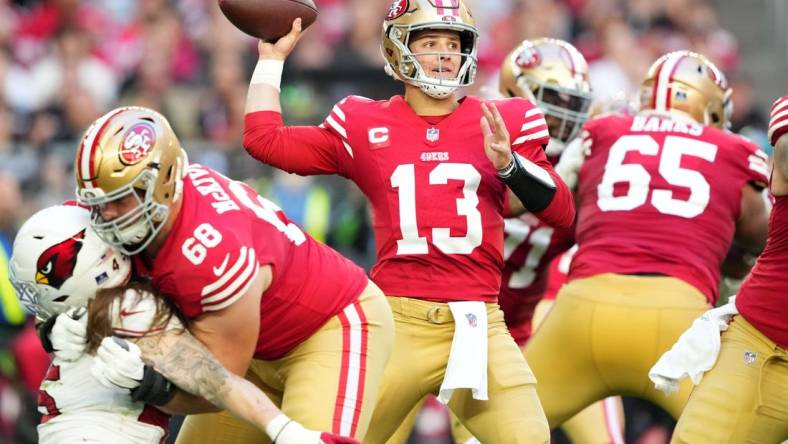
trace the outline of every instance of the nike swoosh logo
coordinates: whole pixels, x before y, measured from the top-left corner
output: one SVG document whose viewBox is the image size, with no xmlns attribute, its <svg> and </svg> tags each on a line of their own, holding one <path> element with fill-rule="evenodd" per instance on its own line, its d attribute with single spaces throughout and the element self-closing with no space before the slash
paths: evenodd
<svg viewBox="0 0 788 444">
<path fill-rule="evenodd" d="M 126 309 L 122 309 L 120 312 L 120 316 L 123 317 L 127 317 L 136 314 L 143 313 L 144 311 L 145 310 L 131 311 L 127 311 Z"/>
<path fill-rule="evenodd" d="M 227 253 L 222 264 L 218 267 L 213 267 L 213 273 L 218 277 L 222 276 L 224 273 L 230 257 L 230 253 Z"/>
</svg>

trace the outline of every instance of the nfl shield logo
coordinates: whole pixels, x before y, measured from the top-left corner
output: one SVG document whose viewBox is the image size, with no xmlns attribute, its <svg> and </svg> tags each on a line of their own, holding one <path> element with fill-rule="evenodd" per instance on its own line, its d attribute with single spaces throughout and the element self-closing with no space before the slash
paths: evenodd
<svg viewBox="0 0 788 444">
<path fill-rule="evenodd" d="M 475 328 L 477 325 L 477 319 L 475 315 L 471 313 L 468 313 L 465 315 L 468 321 L 469 325 L 473 328 Z"/>
<path fill-rule="evenodd" d="M 751 365 L 756 362 L 757 354 L 754 352 L 750 351 L 746 351 L 744 354 L 744 361 L 747 365 Z"/>
<path fill-rule="evenodd" d="M 431 142 L 435 143 L 434 142 L 438 141 L 439 137 L 439 131 L 438 129 L 433 127 L 434 128 L 431 128 L 427 129 L 426 136 L 427 141 Z"/>
</svg>

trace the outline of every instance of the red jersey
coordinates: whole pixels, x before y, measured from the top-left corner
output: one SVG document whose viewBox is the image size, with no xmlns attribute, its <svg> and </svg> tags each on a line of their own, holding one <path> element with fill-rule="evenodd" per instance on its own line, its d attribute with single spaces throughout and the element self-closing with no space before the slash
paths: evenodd
<svg viewBox="0 0 788 444">
<path fill-rule="evenodd" d="M 574 246 L 559 256 L 558 256 L 551 262 L 547 271 L 548 277 L 548 283 L 543 298 L 545 300 L 555 300 L 558 293 L 566 282 L 568 281 L 568 275 L 572 260 L 578 248 L 576 244 Z"/>
<path fill-rule="evenodd" d="M 170 234 L 150 267 L 135 256 L 135 270 L 151 277 L 156 288 L 175 303 L 187 318 L 196 318 L 207 312 L 220 310 L 232 304 L 244 295 L 262 265 L 271 265 L 272 282 L 262 296 L 260 308 L 260 331 L 254 358 L 268 360 L 280 358 L 314 333 L 328 320 L 356 300 L 368 283 L 364 271 L 332 249 L 316 241 L 289 220 L 277 206 L 260 196 L 248 185 L 227 178 L 207 167 L 191 164 L 183 183 L 182 207 Z"/>
<path fill-rule="evenodd" d="M 371 203 L 378 259 L 371 272 L 372 278 L 386 294 L 440 301 L 463 300 L 495 301 L 499 293 L 503 243 L 503 204 L 506 187 L 498 178 L 494 167 L 485 154 L 480 123 L 482 115 L 480 100 L 471 96 L 462 99 L 457 109 L 434 125 L 414 113 L 400 95 L 383 102 L 352 96 L 338 102 L 321 127 L 282 127 L 279 113 L 260 112 L 247 115 L 244 145 L 254 157 L 287 171 L 303 174 L 336 173 L 353 180 Z M 495 101 L 511 136 L 513 149 L 547 171 L 559 188 L 551 204 L 536 215 L 552 225 L 569 226 L 574 219 L 572 196 L 548 161 L 542 149 L 549 139 L 543 115 L 532 103 L 522 98 Z"/>
<path fill-rule="evenodd" d="M 506 323 L 512 336 L 518 344 L 524 343 L 531 334 L 534 309 L 545 293 L 548 285 L 548 270 L 552 260 L 574 245 L 574 228 L 554 228 L 540 221 L 529 212 L 517 218 L 505 219 L 504 264 L 499 301 L 500 306 L 504 313 Z"/>
<path fill-rule="evenodd" d="M 741 315 L 761 332 L 783 348 L 788 348 L 788 282 L 785 277 L 788 260 L 788 196 L 780 196 L 775 198 L 775 203 L 770 215 L 768 237 L 765 248 L 758 258 L 754 267 L 740 288 L 736 301 L 736 306 Z"/>
<path fill-rule="evenodd" d="M 767 181 L 766 155 L 746 139 L 725 131 L 675 118 L 643 113 L 635 116 L 611 115 L 588 121 L 584 128 L 585 160 L 579 172 L 577 241 L 580 246 L 570 269 L 570 280 L 605 273 L 634 274 L 659 274 L 676 277 L 694 286 L 714 304 L 717 298 L 721 264 L 731 244 L 740 212 L 742 189 L 750 182 L 762 187 Z"/>
</svg>

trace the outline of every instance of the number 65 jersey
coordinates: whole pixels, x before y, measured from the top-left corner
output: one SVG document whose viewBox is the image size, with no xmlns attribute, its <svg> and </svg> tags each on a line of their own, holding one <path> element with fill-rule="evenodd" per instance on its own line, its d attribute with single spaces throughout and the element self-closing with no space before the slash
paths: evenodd
<svg viewBox="0 0 788 444">
<path fill-rule="evenodd" d="M 277 206 L 259 195 L 245 183 L 231 180 L 207 167 L 190 164 L 183 180 L 182 207 L 170 233 L 152 264 L 145 264 L 138 255 L 134 257 L 135 273 L 150 276 L 155 289 L 173 301 L 188 319 L 231 306 L 245 294 L 262 265 L 271 265 L 273 280 L 262 296 L 260 304 L 260 330 L 254 358 L 272 360 L 282 357 L 315 332 L 348 305 L 356 301 L 367 284 L 367 276 L 362 269 L 329 247 L 316 241 L 289 220 Z"/>
<path fill-rule="evenodd" d="M 718 297 L 719 268 L 731 244 L 740 210 L 743 189 L 748 183 L 760 189 L 768 182 L 767 156 L 750 142 L 732 133 L 673 116 L 640 113 L 634 116 L 615 115 L 603 116 L 587 122 L 582 133 L 585 159 L 578 176 L 578 224 L 576 234 L 579 249 L 572 262 L 569 276 L 571 280 L 603 273 L 634 274 L 656 274 L 676 277 L 696 287 L 713 305 Z"/>
</svg>

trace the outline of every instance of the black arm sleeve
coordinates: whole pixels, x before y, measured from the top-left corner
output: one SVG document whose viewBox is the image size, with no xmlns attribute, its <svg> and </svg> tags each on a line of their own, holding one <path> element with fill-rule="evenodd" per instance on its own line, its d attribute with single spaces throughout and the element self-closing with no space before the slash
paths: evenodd
<svg viewBox="0 0 788 444">
<path fill-rule="evenodd" d="M 544 210 L 552 201 L 556 193 L 556 185 L 548 173 L 535 164 L 523 158 L 517 153 L 513 153 L 512 162 L 505 168 L 498 172 L 499 177 L 512 191 L 522 203 L 527 210 L 534 213 Z"/>
</svg>

